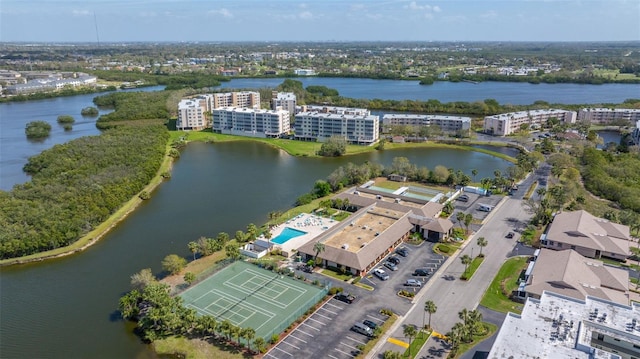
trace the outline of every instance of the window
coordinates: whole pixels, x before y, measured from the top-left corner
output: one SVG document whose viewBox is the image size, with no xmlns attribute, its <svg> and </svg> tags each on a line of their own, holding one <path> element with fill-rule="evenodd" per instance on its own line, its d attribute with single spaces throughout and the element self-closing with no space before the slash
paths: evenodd
<svg viewBox="0 0 640 359">
<path fill-rule="evenodd" d="M 571 249 L 574 250 L 576 249 L 576 246 L 575 245 L 571 245 Z"/>
</svg>

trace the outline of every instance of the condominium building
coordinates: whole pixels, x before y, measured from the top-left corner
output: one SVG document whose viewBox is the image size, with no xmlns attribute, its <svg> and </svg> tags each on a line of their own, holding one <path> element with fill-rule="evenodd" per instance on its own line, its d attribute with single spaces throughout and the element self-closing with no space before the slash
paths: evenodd
<svg viewBox="0 0 640 359">
<path fill-rule="evenodd" d="M 213 109 L 224 107 L 236 107 L 256 109 L 260 109 L 260 96 L 259 92 L 247 91 L 242 92 L 216 93 L 213 94 Z"/>
<path fill-rule="evenodd" d="M 379 139 L 379 116 L 367 115 L 340 114 L 325 112 L 307 111 L 296 114 L 294 126 L 295 134 L 295 139 L 307 141 L 318 141 L 323 142 L 334 136 L 342 137 L 349 143 L 366 145 L 374 143 Z"/>
<path fill-rule="evenodd" d="M 296 113 L 301 112 L 308 112 L 329 113 L 343 115 L 355 115 L 366 116 L 370 115 L 370 111 L 368 109 L 360 108 L 352 108 L 332 106 L 318 105 L 303 105 L 297 109 Z"/>
<path fill-rule="evenodd" d="M 284 110 L 278 110 L 252 109 L 236 107 L 223 107 L 214 109 L 212 112 L 213 123 L 212 128 L 213 132 L 227 134 L 253 137 L 272 138 L 288 134 L 290 130 L 289 112 Z"/>
<path fill-rule="evenodd" d="M 487 359 L 518 358 L 531 358 L 620 359 L 640 358 L 640 306 L 634 302 L 631 306 L 619 304 L 614 302 L 589 296 L 581 300 L 547 291 L 545 291 L 539 299 L 529 298 L 526 302 L 521 314 L 509 313 L 504 320 L 488 355 Z"/>
<path fill-rule="evenodd" d="M 179 102 L 178 107 L 178 116 L 176 124 L 176 130 L 201 130 L 207 128 L 207 121 L 205 116 L 206 106 L 200 99 L 195 98 L 193 99 L 184 99 Z"/>
<path fill-rule="evenodd" d="M 578 120 L 588 122 L 592 124 L 608 124 L 615 121 L 627 122 L 631 123 L 640 120 L 640 109 L 620 109 L 598 108 L 583 108 L 578 113 Z"/>
<path fill-rule="evenodd" d="M 276 110 L 280 108 L 287 111 L 291 114 L 296 114 L 296 94 L 289 92 L 282 92 L 272 91 L 272 99 L 271 106 L 272 110 Z"/>
<path fill-rule="evenodd" d="M 83 75 L 76 78 L 54 79 L 43 79 L 33 80 L 23 84 L 18 84 L 7 86 L 6 91 L 10 94 L 27 94 L 41 92 L 57 91 L 68 87 L 91 86 L 95 86 L 98 79 L 94 76 Z"/>
<path fill-rule="evenodd" d="M 525 111 L 486 116 L 484 119 L 484 132 L 498 136 L 504 136 L 512 134 L 520 130 L 523 125 L 527 125 L 531 129 L 541 128 L 551 118 L 555 118 L 566 123 L 575 123 L 577 115 L 575 111 L 571 111 L 554 109 L 548 110 L 537 110 Z"/>
<path fill-rule="evenodd" d="M 471 126 L 471 118 L 469 117 L 450 116 L 442 115 L 428 115 L 406 114 L 385 114 L 382 121 L 384 126 L 397 125 L 405 125 L 417 127 L 432 126 L 437 126 L 446 132 L 454 132 L 462 130 L 469 130 Z"/>
<path fill-rule="evenodd" d="M 632 132 L 631 134 L 631 138 L 635 146 L 636 145 L 640 145 L 640 120 L 637 120 L 636 122 L 636 126 Z"/>
</svg>

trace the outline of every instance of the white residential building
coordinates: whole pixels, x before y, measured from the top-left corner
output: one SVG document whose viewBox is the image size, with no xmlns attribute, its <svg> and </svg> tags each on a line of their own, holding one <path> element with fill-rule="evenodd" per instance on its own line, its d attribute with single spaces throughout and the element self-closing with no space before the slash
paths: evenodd
<svg viewBox="0 0 640 359">
<path fill-rule="evenodd" d="M 182 99 L 178 105 L 178 116 L 176 124 L 176 130 L 201 130 L 207 128 L 207 123 L 205 113 L 206 108 L 203 102 L 198 99 Z"/>
<path fill-rule="evenodd" d="M 288 134 L 290 130 L 289 112 L 284 110 L 278 110 L 252 109 L 236 107 L 215 108 L 212 112 L 213 123 L 212 128 L 213 132 L 227 134 L 252 137 L 271 138 L 278 137 Z"/>
<path fill-rule="evenodd" d="M 548 110 L 537 110 L 525 111 L 486 116 L 484 119 L 484 132 L 498 136 L 504 136 L 512 134 L 520 130 L 522 125 L 527 124 L 530 129 L 540 128 L 543 125 L 551 118 L 556 118 L 561 121 L 567 123 L 575 123 L 577 115 L 575 111 L 571 111 L 554 109 Z"/>
<path fill-rule="evenodd" d="M 562 358 L 589 359 L 625 359 L 640 358 L 640 307 L 635 302 L 630 306 L 588 296 L 585 301 L 545 291 L 539 299 L 528 298 L 521 315 L 510 313 L 505 318 L 487 358 L 492 359 L 515 358 L 521 359 Z"/>
<path fill-rule="evenodd" d="M 464 117 L 440 115 L 428 115 L 406 114 L 385 114 L 382 121 L 384 126 L 395 125 L 405 125 L 418 127 L 438 125 L 444 132 L 455 132 L 461 130 L 469 130 L 471 126 L 471 117 Z"/>
<path fill-rule="evenodd" d="M 307 111 L 296 114 L 294 126 L 295 134 L 295 139 L 309 141 L 318 141 L 323 142 L 334 136 L 338 136 L 343 138 L 350 143 L 368 145 L 376 142 L 379 137 L 379 116 L 367 115 L 341 114 L 326 112 Z"/>
<path fill-rule="evenodd" d="M 296 69 L 295 71 L 294 69 L 294 74 L 300 76 L 313 76 L 315 75 L 315 71 L 311 69 Z"/>
<path fill-rule="evenodd" d="M 272 94 L 272 110 L 276 110 L 280 107 L 282 109 L 287 111 L 291 114 L 296 114 L 296 104 L 297 99 L 295 94 L 290 92 L 278 92 L 274 91 Z"/>
<path fill-rule="evenodd" d="M 626 121 L 630 123 L 640 120 L 640 109 L 620 109 L 598 108 L 583 108 L 578 113 L 578 120 L 588 122 L 592 124 L 608 124 L 614 121 Z"/>
<path fill-rule="evenodd" d="M 316 105 L 303 105 L 297 109 L 296 113 L 301 112 L 308 112 L 329 113 L 343 115 L 352 115 L 369 116 L 371 112 L 367 109 L 361 108 L 352 108 L 332 106 Z"/>
<path fill-rule="evenodd" d="M 636 126 L 632 132 L 631 135 L 631 137 L 635 145 L 640 145 L 640 120 L 637 120 L 636 122 Z"/>
<path fill-rule="evenodd" d="M 241 92 L 217 93 L 213 93 L 213 108 L 230 107 L 236 107 L 256 109 L 260 109 L 260 96 L 259 92 L 247 91 Z"/>
</svg>

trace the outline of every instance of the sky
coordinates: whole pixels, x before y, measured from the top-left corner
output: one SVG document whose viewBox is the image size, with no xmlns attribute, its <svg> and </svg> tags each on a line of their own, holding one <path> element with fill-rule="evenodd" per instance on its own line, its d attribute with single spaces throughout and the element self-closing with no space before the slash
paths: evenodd
<svg viewBox="0 0 640 359">
<path fill-rule="evenodd" d="M 141 41 L 162 42 L 277 41 L 619 41 L 640 40 L 640 0 L 450 0 L 432 1 L 410 0 L 314 0 L 306 1 L 284 0 L 0 0 L 0 42 L 136 42 Z"/>
</svg>

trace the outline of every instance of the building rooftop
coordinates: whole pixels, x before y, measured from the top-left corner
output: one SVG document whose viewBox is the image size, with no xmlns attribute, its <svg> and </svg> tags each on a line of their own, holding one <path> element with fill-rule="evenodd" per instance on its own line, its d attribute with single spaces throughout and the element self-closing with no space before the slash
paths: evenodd
<svg viewBox="0 0 640 359">
<path fill-rule="evenodd" d="M 530 358 L 534 359 L 549 358 L 608 359 L 619 358 L 612 354 L 611 350 L 640 357 L 640 309 L 637 305 L 627 306 L 588 296 L 584 301 L 545 291 L 539 299 L 528 298 L 521 315 L 509 313 L 505 319 L 488 356 L 488 359 L 501 359 L 506 358 L 523 359 Z"/>
</svg>

